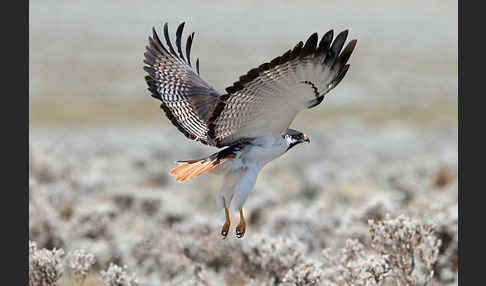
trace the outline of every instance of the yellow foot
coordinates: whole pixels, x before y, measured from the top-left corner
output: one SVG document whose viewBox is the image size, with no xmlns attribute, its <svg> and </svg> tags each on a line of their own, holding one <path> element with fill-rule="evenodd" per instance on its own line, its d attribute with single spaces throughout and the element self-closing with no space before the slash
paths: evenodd
<svg viewBox="0 0 486 286">
<path fill-rule="evenodd" d="M 223 237 L 224 240 L 226 238 L 229 231 L 230 224 L 229 213 L 228 209 L 225 202 L 225 200 L 223 197 L 223 202 L 225 213 L 225 217 L 226 219 L 221 231 L 221 234 Z"/>
<path fill-rule="evenodd" d="M 223 225 L 221 232 L 221 234 L 224 240 L 226 238 L 229 231 L 229 229 L 230 225 L 228 221 Z"/>
<path fill-rule="evenodd" d="M 242 209 L 240 209 L 240 221 L 237 227 L 236 228 L 236 235 L 238 238 L 242 238 L 244 235 L 246 231 L 246 225 L 243 214 Z"/>
</svg>

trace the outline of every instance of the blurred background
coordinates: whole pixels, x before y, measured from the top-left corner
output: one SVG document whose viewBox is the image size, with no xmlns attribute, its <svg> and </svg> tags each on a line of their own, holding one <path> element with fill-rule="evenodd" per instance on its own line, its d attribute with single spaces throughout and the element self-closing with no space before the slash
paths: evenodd
<svg viewBox="0 0 486 286">
<path fill-rule="evenodd" d="M 30 146 L 29 237 L 41 248 L 83 249 L 94 254 L 97 260 L 85 285 L 102 285 L 98 272 L 111 262 L 124 265 L 139 277 L 140 285 L 176 284 L 183 280 L 208 285 L 263 285 L 290 281 L 301 263 L 316 265 L 314 277 L 339 284 L 338 271 L 324 265 L 323 250 L 347 248 L 347 239 L 356 239 L 363 244 L 367 254 L 374 253 L 367 220 L 393 218 L 401 215 L 432 225 L 441 246 L 434 248 L 438 253 L 430 267 L 434 272 L 433 285 L 457 284 L 457 155 L 458 33 L 457 1 L 244 1 L 86 1 L 31 0 L 29 31 L 29 124 Z M 249 70 L 280 55 L 315 32 L 321 36 L 331 28 L 338 32 L 349 28 L 349 39 L 359 39 L 350 61 L 351 66 L 344 80 L 328 96 L 323 105 L 298 115 L 291 127 L 311 136 L 312 144 L 299 146 L 264 168 L 246 205 L 249 222 L 245 239 L 240 241 L 232 236 L 222 242 L 218 235 L 225 216 L 214 205 L 221 178 L 213 175 L 202 176 L 182 184 L 176 184 L 168 174 L 175 161 L 210 155 L 217 150 L 189 141 L 170 124 L 146 88 L 142 58 L 153 25 L 160 32 L 165 21 L 173 38 L 178 24 L 186 21 L 184 37 L 195 31 L 191 57 L 200 59 L 201 76 L 221 92 Z M 290 248 L 299 259 L 262 261 L 253 249 L 276 246 L 280 257 L 286 257 Z M 401 279 L 392 266 L 387 279 Z M 68 275 L 61 284 L 72 285 Z M 423 279 L 416 272 L 413 279 Z"/>
</svg>

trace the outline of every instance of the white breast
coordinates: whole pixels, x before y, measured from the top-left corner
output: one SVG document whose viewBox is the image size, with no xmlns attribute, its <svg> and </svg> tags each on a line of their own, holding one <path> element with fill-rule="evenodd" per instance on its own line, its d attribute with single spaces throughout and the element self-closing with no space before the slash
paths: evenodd
<svg viewBox="0 0 486 286">
<path fill-rule="evenodd" d="M 262 167 L 269 162 L 275 159 L 284 154 L 288 147 L 285 140 L 281 137 L 276 138 L 272 136 L 264 136 L 253 140 L 251 145 L 250 143 L 246 148 L 242 150 L 241 158 L 244 164 L 256 164 Z"/>
<path fill-rule="evenodd" d="M 282 137 L 276 138 L 272 136 L 266 136 L 262 137 L 259 137 L 255 139 L 249 144 L 239 151 L 236 152 L 237 156 L 219 165 L 212 173 L 220 173 L 239 172 L 250 167 L 258 169 L 262 168 L 264 165 L 285 153 L 288 147 L 287 142 Z"/>
</svg>

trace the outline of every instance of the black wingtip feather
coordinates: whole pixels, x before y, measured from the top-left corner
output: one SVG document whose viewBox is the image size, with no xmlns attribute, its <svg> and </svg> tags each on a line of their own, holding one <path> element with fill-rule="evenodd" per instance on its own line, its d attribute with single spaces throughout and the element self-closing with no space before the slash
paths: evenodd
<svg viewBox="0 0 486 286">
<path fill-rule="evenodd" d="M 196 64 L 196 68 L 198 75 L 200 75 L 199 66 L 199 58 L 197 58 Z"/>
<path fill-rule="evenodd" d="M 348 30 L 345 30 L 338 34 L 331 47 L 333 54 L 337 56 L 341 51 L 343 47 L 346 40 L 348 34 Z"/>
<path fill-rule="evenodd" d="M 186 55 L 189 66 L 191 66 L 192 68 L 190 57 L 191 48 L 194 35 L 194 31 L 193 33 L 189 35 L 187 40 L 186 43 Z"/>
<path fill-rule="evenodd" d="M 164 23 L 163 28 L 164 36 L 166 44 L 168 48 L 162 43 L 154 26 L 152 29 L 152 37 L 148 37 L 149 44 L 146 48 L 147 54 L 145 55 L 147 62 L 153 62 L 154 65 L 158 56 L 159 58 L 159 54 L 164 54 L 169 56 L 173 56 L 181 60 L 186 63 L 192 68 L 191 57 L 191 49 L 194 37 L 194 32 L 189 35 L 187 39 L 185 51 L 185 56 L 183 52 L 182 41 L 182 36 L 185 24 L 183 21 L 178 27 L 176 33 L 176 43 L 177 53 L 175 50 L 170 39 L 168 28 L 168 23 Z"/>
<path fill-rule="evenodd" d="M 236 91 L 233 85 L 231 86 L 230 86 L 226 88 L 225 87 L 225 91 L 229 94 L 231 94 Z"/>
<path fill-rule="evenodd" d="M 279 64 L 282 64 L 288 61 L 289 61 L 290 58 L 292 53 L 292 50 L 288 50 L 287 52 L 283 54 L 280 58 Z"/>
<path fill-rule="evenodd" d="M 316 51 L 316 55 L 319 55 L 327 53 L 330 47 L 333 37 L 334 31 L 332 30 L 330 30 L 324 34 L 322 38 Z"/>
<path fill-rule="evenodd" d="M 301 40 L 294 48 L 291 53 L 290 60 L 292 60 L 299 57 L 303 46 L 303 42 Z"/>
<path fill-rule="evenodd" d="M 333 67 L 334 66 L 339 55 L 343 47 L 346 40 L 348 34 L 348 30 L 344 30 L 338 34 L 332 43 L 327 53 L 324 63 L 327 66 Z"/>
<path fill-rule="evenodd" d="M 171 43 L 168 31 L 168 23 L 165 23 L 164 26 L 164 35 L 166 42 L 167 46 L 169 47 L 170 53 L 177 57 L 177 55 Z"/>
<path fill-rule="evenodd" d="M 271 68 L 271 67 L 270 63 L 266 62 L 268 63 L 264 63 L 262 64 L 258 67 L 259 71 L 265 71 Z"/>
<path fill-rule="evenodd" d="M 355 48 L 357 41 L 358 40 L 354 39 L 348 43 L 339 56 L 338 61 L 339 65 L 343 65 L 346 64 Z"/>
<path fill-rule="evenodd" d="M 313 33 L 308 39 L 305 44 L 301 52 L 300 57 L 304 57 L 315 53 L 317 44 L 318 42 L 318 37 L 317 33 Z"/>
<path fill-rule="evenodd" d="M 152 30 L 152 38 L 149 37 L 149 41 L 151 45 L 153 45 L 156 49 L 160 51 L 160 53 L 164 52 L 168 52 L 167 51 L 164 46 L 160 40 L 156 31 L 155 27 L 153 27 Z"/>
<path fill-rule="evenodd" d="M 277 57 L 270 61 L 270 64 L 273 66 L 275 66 L 279 64 L 280 62 L 281 57 L 279 57 L 281 56 Z"/>
<path fill-rule="evenodd" d="M 181 42 L 182 34 L 185 23 L 186 22 L 182 22 L 178 27 L 176 33 L 176 44 L 179 54 L 180 58 L 185 61 L 185 58 L 182 51 Z"/>
</svg>

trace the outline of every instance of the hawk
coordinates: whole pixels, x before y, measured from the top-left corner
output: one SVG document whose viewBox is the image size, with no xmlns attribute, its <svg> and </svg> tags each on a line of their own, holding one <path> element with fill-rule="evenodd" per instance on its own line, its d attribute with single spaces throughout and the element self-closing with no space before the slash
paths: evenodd
<svg viewBox="0 0 486 286">
<path fill-rule="evenodd" d="M 356 45 L 357 40 L 352 40 L 344 47 L 348 33 L 347 29 L 341 32 L 333 39 L 333 30 L 328 31 L 319 39 L 317 33 L 313 33 L 305 43 L 301 41 L 292 49 L 268 62 L 261 65 L 242 76 L 221 94 L 200 77 L 198 58 L 194 68 L 191 62 L 191 49 L 195 33 L 190 34 L 187 38 L 184 52 L 181 44 L 184 23 L 179 25 L 176 32 L 175 49 L 170 39 L 167 22 L 162 29 L 166 45 L 163 44 L 154 27 L 144 54 L 144 69 L 147 73 L 145 79 L 152 97 L 161 101 L 161 108 L 174 126 L 188 138 L 212 146 L 223 149 L 205 158 L 175 162 L 179 165 L 170 171 L 176 181 L 181 182 L 208 172 L 224 174 L 222 186 L 217 196 L 217 206 L 224 209 L 226 218 L 220 234 L 226 239 L 230 225 L 229 206 L 240 212 L 240 221 L 236 228 L 236 237 L 241 238 L 245 235 L 246 225 L 242 207 L 255 184 L 258 174 L 264 165 L 282 155 L 298 144 L 310 141 L 308 136 L 289 127 L 298 112 L 315 107 L 322 102 L 326 94 L 338 85 L 349 69 L 348 61 Z"/>
</svg>

